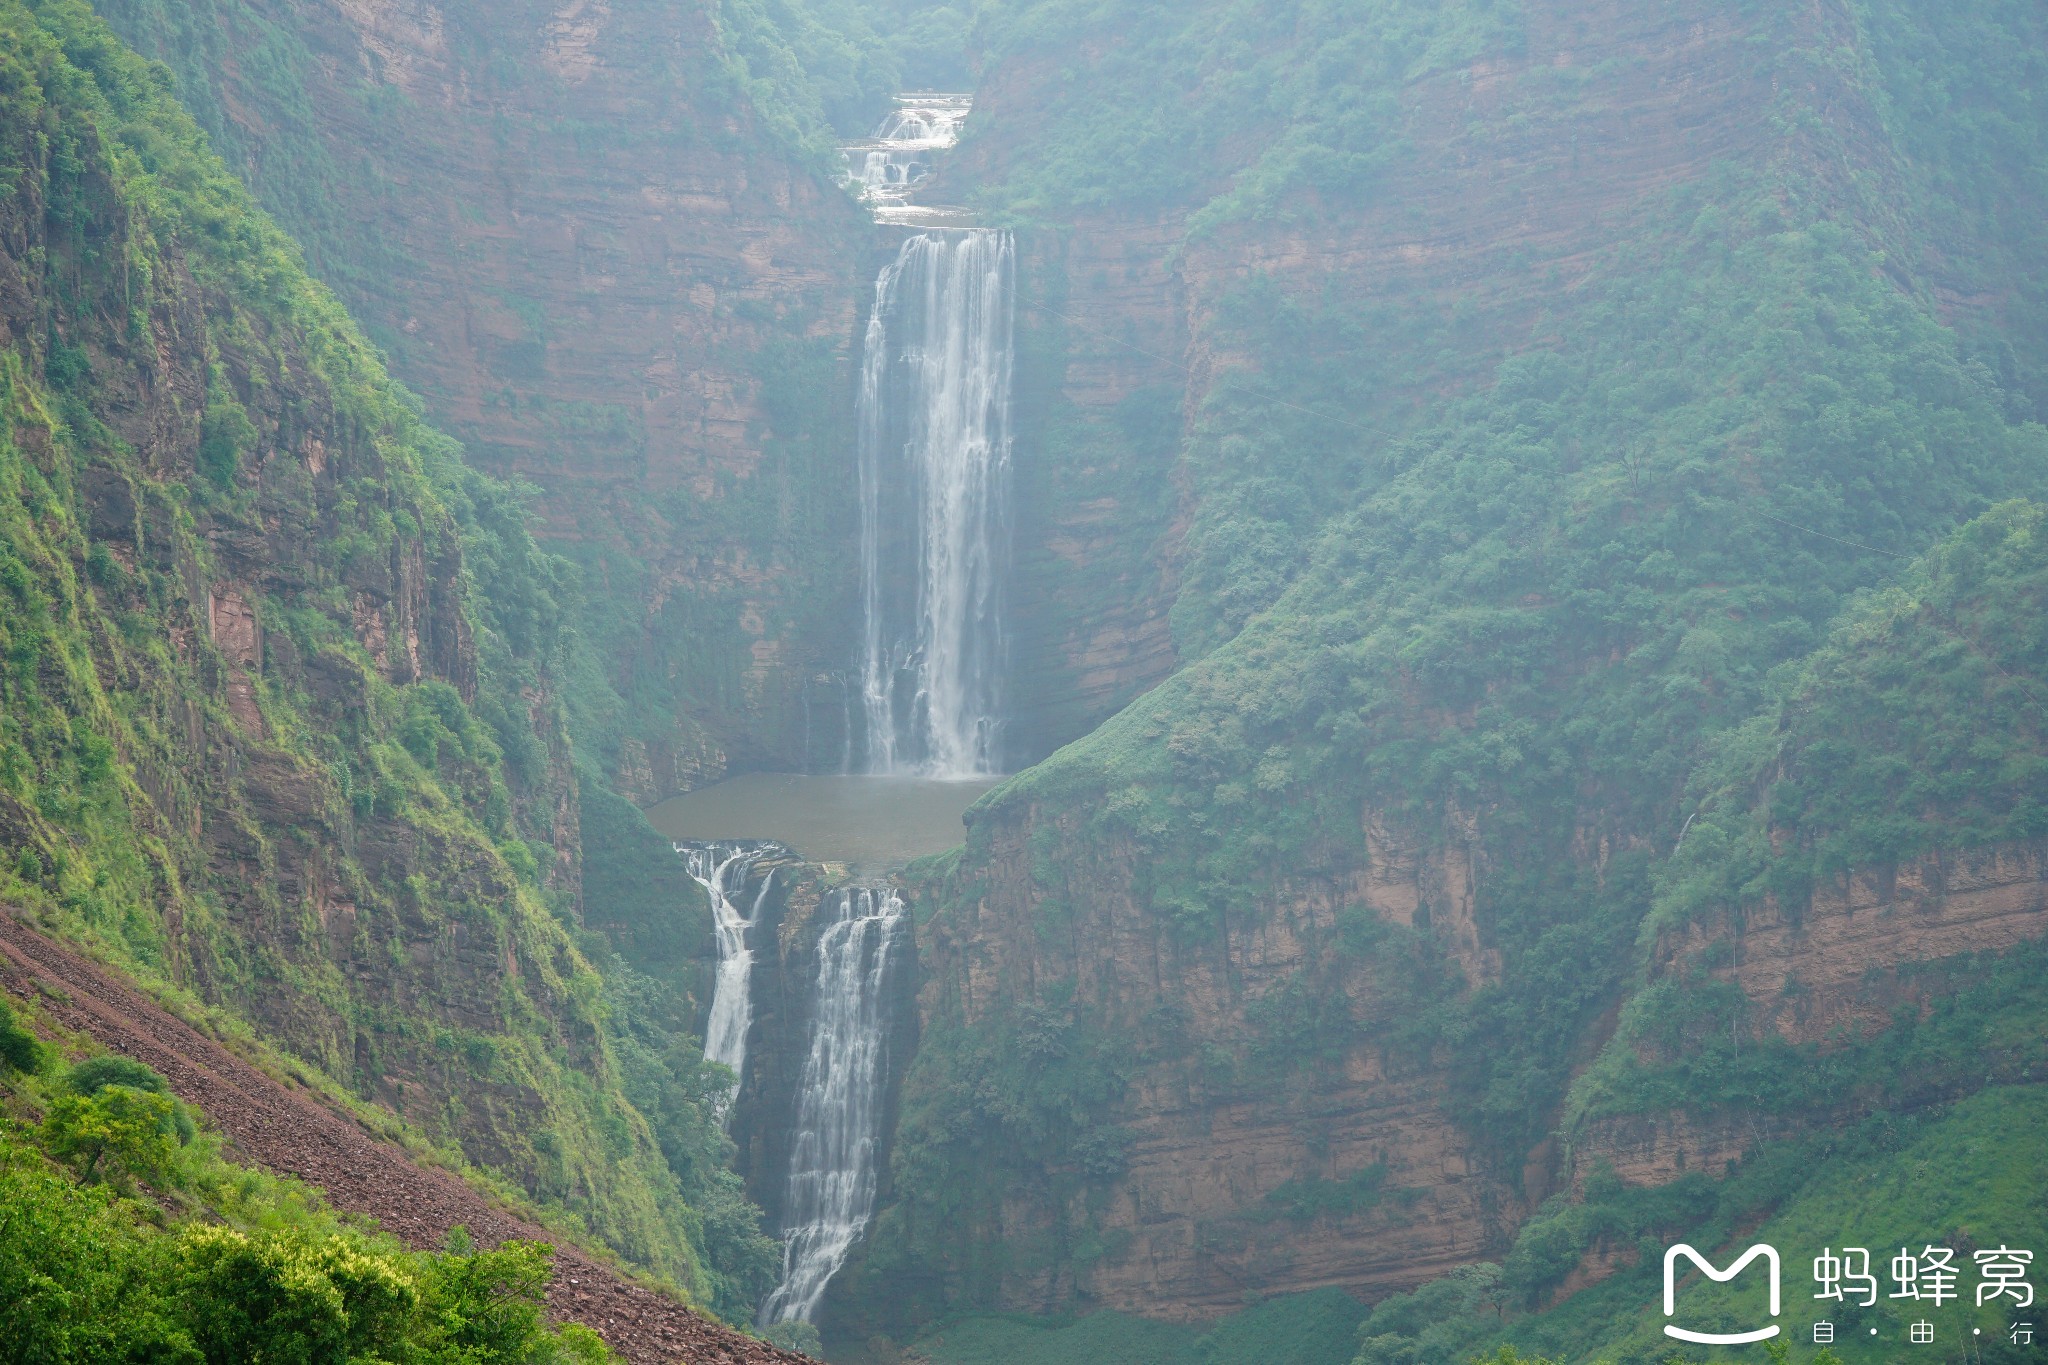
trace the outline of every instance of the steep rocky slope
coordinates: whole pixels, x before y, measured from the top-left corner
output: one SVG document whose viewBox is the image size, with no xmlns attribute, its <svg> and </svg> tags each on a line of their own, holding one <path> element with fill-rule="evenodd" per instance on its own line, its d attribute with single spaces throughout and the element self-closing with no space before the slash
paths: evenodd
<svg viewBox="0 0 2048 1365">
<path fill-rule="evenodd" d="M 446 1170 L 423 1165 L 402 1148 L 331 1108 L 313 1092 L 283 1083 L 79 956 L 27 929 L 0 909 L 0 984 L 17 997 L 37 999 L 59 1023 L 163 1074 L 179 1097 L 202 1108 L 244 1157 L 318 1187 L 336 1209 L 376 1219 L 378 1226 L 418 1248 L 439 1249 L 458 1225 L 485 1247 L 513 1238 L 558 1243 L 560 1238 L 485 1197 Z M 632 1365 L 677 1361 L 713 1365 L 802 1359 L 717 1325 L 573 1247 L 557 1246 L 549 1307 L 556 1317 L 589 1325 Z"/>
<path fill-rule="evenodd" d="M 1960 883 L 1925 901 L 1956 935 L 1921 932 L 1902 908 L 1856 928 L 1870 971 L 1913 977 L 1914 964 L 2039 938 L 2031 855 L 2008 820 L 1940 831 L 1937 799 L 1812 869 L 1753 884 L 1708 802 L 1723 734 L 1756 734 L 1780 676 L 1862 618 L 1839 614 L 1992 500 L 2045 489 L 2037 312 L 2028 310 L 2042 199 L 2037 11 L 1898 4 L 1660 8 L 1557 1 L 1516 6 L 1213 6 L 1137 28 L 1058 6 L 1008 6 L 990 26 L 992 68 L 951 189 L 1048 236 L 1038 327 L 1068 327 L 1073 354 L 1041 371 L 1039 400 L 1112 428 L 1135 387 L 1160 385 L 1176 500 L 1143 530 L 1182 669 L 1092 735 L 982 801 L 963 855 L 927 870 L 923 1031 L 893 1152 L 895 1201 L 835 1305 L 852 1337 L 966 1304 L 1211 1316 L 1257 1294 L 1338 1285 L 1371 1296 L 1510 1251 L 1526 1218 L 1630 1142 L 1635 1175 L 1742 1153 L 1760 1133 L 1694 1141 L 1676 1125 L 1722 1123 L 1698 1077 L 1597 1104 L 1573 1079 L 1656 1009 L 1686 954 L 1655 937 L 1706 859 L 1731 877 L 1707 899 L 1826 938 L 1836 902 L 1892 905 L 1917 856 L 1954 868 L 2000 856 L 2017 869 L 1988 920 Z M 2006 759 L 1903 748 L 1868 775 L 1824 768 L 1797 791 L 1836 794 L 1927 770 L 1964 785 L 2008 771 L 1986 803 L 2010 816 L 2039 808 L 2037 740 L 2029 720 Z M 1952 1092 L 1854 1087 L 1819 1106 L 1775 1096 L 1787 1133 Z M 1750 1065 L 1795 1067 L 1796 1026 L 1717 1016 Z M 1957 977 L 1931 969 L 1892 1003 L 1956 1001 Z M 2037 678 L 2038 660 L 1963 627 L 2015 677 Z M 1791 965 L 1824 1017 L 1844 985 Z M 1519 1292 L 1553 1293 L 1570 1263 L 1526 1271 Z M 1798 823 L 1821 846 L 1845 816 L 1834 808 Z M 1976 713 L 1983 697 L 1949 696 L 1915 714 Z M 1113 268 L 1116 242 L 1168 245 Z M 884 1285 L 911 1299 L 893 1318 L 875 1310 Z M 2010 581 L 1982 597 L 2021 617 Z M 1897 665 L 1941 677 L 1931 653 Z"/>
</svg>

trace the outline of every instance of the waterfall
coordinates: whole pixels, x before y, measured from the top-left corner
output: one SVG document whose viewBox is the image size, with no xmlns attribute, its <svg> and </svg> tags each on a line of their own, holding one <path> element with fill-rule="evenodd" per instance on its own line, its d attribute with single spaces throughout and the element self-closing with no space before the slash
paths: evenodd
<svg viewBox="0 0 2048 1365">
<path fill-rule="evenodd" d="M 796 1137 L 792 1150 L 782 1217 L 785 1240 L 783 1278 L 759 1311 L 762 1325 L 812 1317 L 828 1283 L 864 1231 L 875 1202 L 890 1023 L 889 988 L 904 910 L 901 898 L 891 889 L 852 888 L 837 892 L 826 901 L 831 917 L 819 936 L 810 1044 L 799 1088 Z"/>
<path fill-rule="evenodd" d="M 951 149 L 956 143 L 971 106 L 971 98 L 964 95 L 927 94 L 898 97 L 898 107 L 877 127 L 869 141 L 841 148 L 845 161 L 845 180 L 865 200 L 878 207 L 905 203 L 909 193 L 931 174 L 933 153 Z"/>
<path fill-rule="evenodd" d="M 691 877 L 706 890 L 712 906 L 718 956 L 712 1001 L 704 1039 L 705 1057 L 730 1067 L 737 1081 L 743 1070 L 748 1034 L 752 1019 L 751 981 L 754 958 L 748 938 L 774 880 L 773 868 L 762 880 L 743 914 L 739 906 L 754 867 L 763 857 L 784 852 L 777 844 L 712 844 L 676 846 Z"/>
<path fill-rule="evenodd" d="M 1010 397 L 1012 370 L 1014 241 L 1005 230 L 913 234 L 879 276 L 865 339 L 858 416 L 858 444 L 863 618 L 862 691 L 866 770 L 955 778 L 994 775 L 1002 762 L 1002 684 L 1006 661 L 1002 598 L 1009 550 Z"/>
</svg>

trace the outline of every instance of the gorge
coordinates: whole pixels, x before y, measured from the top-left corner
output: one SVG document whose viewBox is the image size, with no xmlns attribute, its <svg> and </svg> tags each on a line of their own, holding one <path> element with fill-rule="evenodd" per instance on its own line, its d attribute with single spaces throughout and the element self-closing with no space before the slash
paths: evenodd
<svg viewBox="0 0 2048 1365">
<path fill-rule="evenodd" d="M 326 1181 L 336 1216 L 205 1163 L 279 1160 L 218 1069 L 167 1060 L 58 947 L 179 1018 L 181 1058 L 213 1049 L 403 1166 L 565 1249 L 547 1303 L 634 1361 L 820 1353 L 841 1365 L 1661 1362 L 1658 1249 L 1773 1243 L 1796 1270 L 1829 1244 L 2041 1247 L 2048 1032 L 2048 428 L 2048 13 L 2031 0 L 1825 0 L 1802 6 L 1608 0 L 977 0 L 0 0 L 0 941 L 0 1202 L 44 1186 L 121 1216 L 81 1223 L 110 1276 L 30 1268 L 84 1297 L 39 1324 L 196 1321 L 189 1278 L 133 1313 L 106 1288 L 247 1246 L 353 1247 L 427 1297 L 490 1254 L 359 1193 L 341 1157 L 275 1168 Z M 85 1086 L 112 1048 L 155 1062 L 163 1104 L 218 1105 L 222 1143 L 113 1180 L 63 1154 L 62 1115 L 138 1101 Z M 1844 1365 L 1887 1365 L 1908 1310 L 1887 1300 L 1839 1321 Z M 1991 1305 L 1954 1303 L 1939 1331 L 2016 1365 Z M 703 1328 L 687 1350 L 610 1307 L 658 1295 Z M 402 1249 L 342 1223 L 350 1211 L 387 1217 Z M 1739 1314 L 1737 1288 L 1692 1284 L 1711 1313 Z"/>
<path fill-rule="evenodd" d="M 936 780 L 976 794 L 1002 769 L 1007 638 L 1003 605 L 1009 571 L 1012 349 L 1015 247 L 1007 231 L 961 228 L 913 231 L 877 277 L 863 345 L 856 413 L 861 577 L 860 712 L 846 718 L 847 764 L 879 778 Z M 762 1325 L 813 1319 L 830 1282 L 869 1224 L 877 1196 L 888 1096 L 895 1081 L 890 1046 L 914 971 L 914 948 L 900 891 L 888 886 L 843 885 L 825 892 L 805 933 L 815 938 L 815 968 L 791 1018 L 807 1020 L 808 1044 L 793 1093 L 780 1198 L 762 1200 L 777 1213 L 784 1248 L 782 1278 L 758 1310 Z M 777 844 L 677 844 L 694 878 L 710 896 L 717 929 L 717 964 L 703 1050 L 741 1081 L 752 1012 L 755 935 L 776 877 L 772 865 L 749 887 L 762 856 L 788 856 Z M 870 145 L 846 149 L 849 181 L 884 221 L 918 209 L 910 200 L 971 110 L 969 99 L 900 99 Z M 754 1173 L 757 1184 L 778 1179 L 772 1170 Z"/>
</svg>

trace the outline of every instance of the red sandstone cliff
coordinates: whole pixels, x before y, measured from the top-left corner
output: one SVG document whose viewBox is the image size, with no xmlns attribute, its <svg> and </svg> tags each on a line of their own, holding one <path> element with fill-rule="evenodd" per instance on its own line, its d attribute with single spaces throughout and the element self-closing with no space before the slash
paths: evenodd
<svg viewBox="0 0 2048 1365">
<path fill-rule="evenodd" d="M 644 710 L 626 720 L 610 762 L 627 793 L 645 802 L 718 777 L 730 763 L 801 763 L 806 681 L 847 654 L 839 560 L 849 553 L 840 516 L 852 471 L 832 423 L 847 421 L 863 218 L 856 204 L 767 130 L 722 60 L 712 5 L 611 0 L 291 0 L 258 24 L 226 0 L 196 6 L 169 37 L 146 8 L 113 2 L 108 15 L 132 42 L 166 56 L 217 97 L 223 150 L 336 286 L 439 426 L 463 439 L 472 463 L 538 483 L 545 531 L 583 565 L 603 613 L 584 628 L 616 656 L 615 683 Z"/>
</svg>

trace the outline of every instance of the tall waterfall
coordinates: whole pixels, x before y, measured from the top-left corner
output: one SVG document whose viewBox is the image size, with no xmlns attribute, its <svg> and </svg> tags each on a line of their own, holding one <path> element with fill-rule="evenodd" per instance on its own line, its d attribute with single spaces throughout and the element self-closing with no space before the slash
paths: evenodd
<svg viewBox="0 0 2048 1365">
<path fill-rule="evenodd" d="M 729 1066 L 737 1079 L 743 1071 L 748 1033 L 752 1019 L 751 982 L 754 954 L 748 938 L 775 878 L 772 868 L 742 911 L 740 905 L 755 866 L 764 856 L 782 851 L 776 844 L 711 844 L 678 846 L 689 873 L 708 893 L 713 911 L 718 957 L 712 1002 L 704 1040 L 705 1057 Z"/>
<path fill-rule="evenodd" d="M 1009 547 L 1014 240 L 1003 230 L 914 234 L 879 276 L 865 340 L 858 419 L 863 616 L 862 695 L 866 770 L 958 778 L 995 774 L 1002 763 L 1003 678 L 1007 659 L 1002 606 Z"/>
<path fill-rule="evenodd" d="M 759 1310 L 762 1325 L 794 1319 L 811 1320 L 827 1284 L 865 1229 L 875 1203 L 890 1025 L 889 986 L 905 909 L 892 889 L 851 888 L 837 892 L 827 902 L 832 917 L 819 936 L 810 1044 L 800 1083 L 797 1122 L 784 1203 L 785 1254 L 782 1280 Z"/>
</svg>

